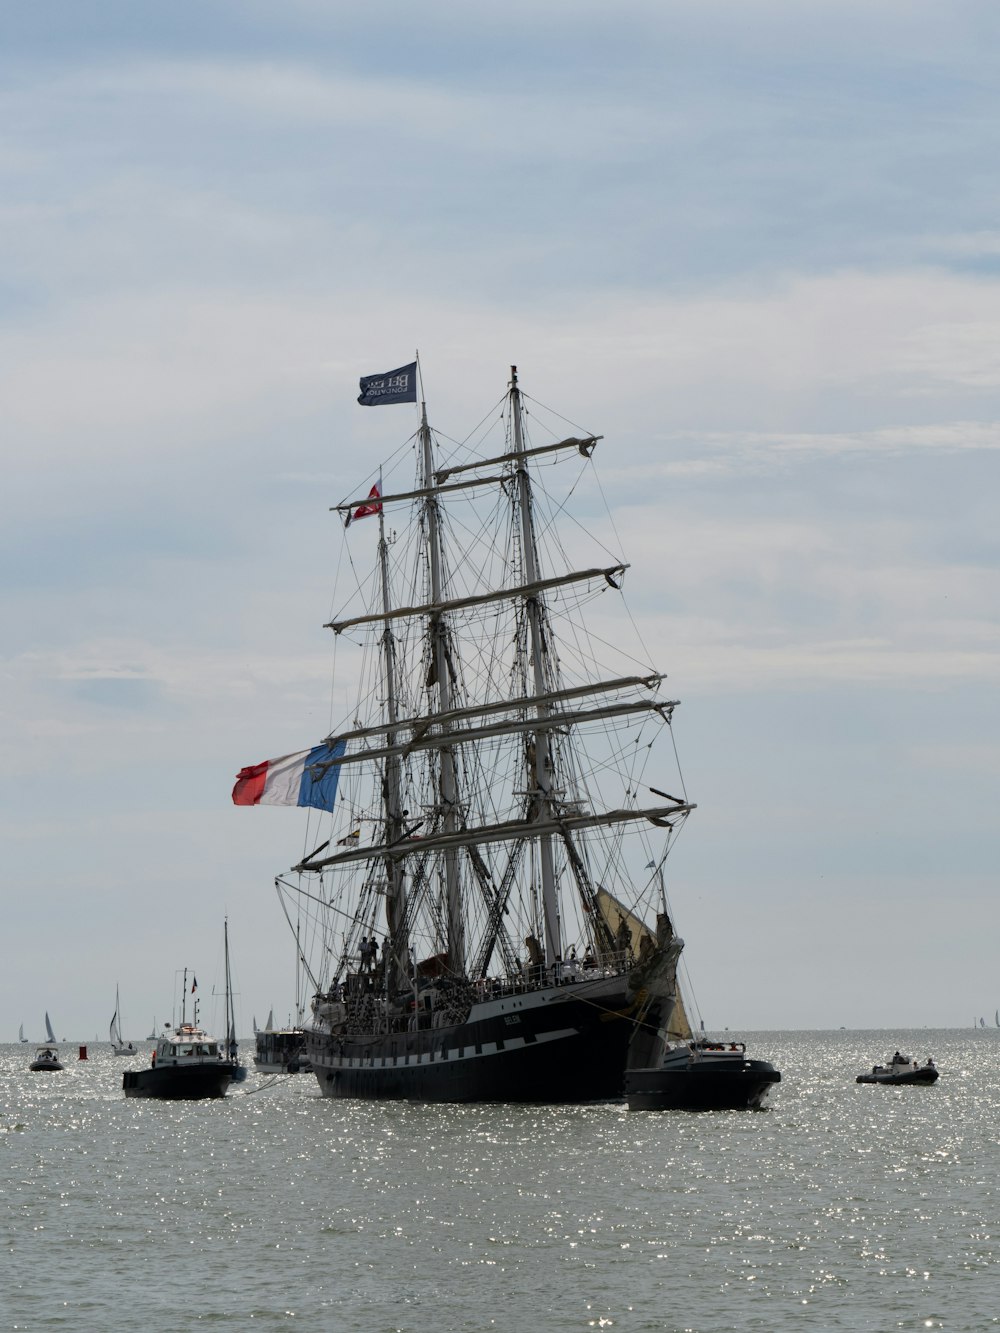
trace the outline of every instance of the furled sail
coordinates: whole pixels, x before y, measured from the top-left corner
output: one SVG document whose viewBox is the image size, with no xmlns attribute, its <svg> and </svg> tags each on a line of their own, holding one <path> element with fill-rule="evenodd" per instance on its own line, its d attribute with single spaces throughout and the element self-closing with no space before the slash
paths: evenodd
<svg viewBox="0 0 1000 1333">
<path fill-rule="evenodd" d="M 603 887 L 599 887 L 596 895 L 597 905 L 610 933 L 617 943 L 627 941 L 635 959 L 642 963 L 643 958 L 651 954 L 657 943 L 655 934 L 645 922 Z M 687 1015 L 679 980 L 676 979 L 676 999 L 667 1024 L 667 1040 L 674 1042 L 691 1040 L 693 1032 Z"/>
</svg>

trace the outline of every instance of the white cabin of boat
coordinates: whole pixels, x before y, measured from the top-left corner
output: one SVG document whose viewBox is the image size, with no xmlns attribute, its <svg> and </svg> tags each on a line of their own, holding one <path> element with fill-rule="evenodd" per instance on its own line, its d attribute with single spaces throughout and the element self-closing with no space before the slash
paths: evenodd
<svg viewBox="0 0 1000 1333">
<path fill-rule="evenodd" d="M 191 1024 L 183 1024 L 160 1037 L 153 1055 L 153 1064 L 159 1067 L 172 1067 L 201 1064 L 224 1059 L 224 1052 L 221 1042 L 203 1029 Z"/>
</svg>

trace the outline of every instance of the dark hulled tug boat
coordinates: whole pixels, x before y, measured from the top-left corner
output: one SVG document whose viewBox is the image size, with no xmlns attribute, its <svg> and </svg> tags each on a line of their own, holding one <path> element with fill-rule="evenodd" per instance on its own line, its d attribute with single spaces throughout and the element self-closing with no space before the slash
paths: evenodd
<svg viewBox="0 0 1000 1333">
<path fill-rule="evenodd" d="M 764 1109 L 772 1088 L 782 1079 L 780 1073 L 769 1061 L 747 1058 L 745 1043 L 715 1041 L 705 1037 L 694 1039 L 681 997 L 676 968 L 684 942 L 672 934 L 668 917 L 661 915 L 658 922 L 659 950 L 651 951 L 645 969 L 641 963 L 632 979 L 637 995 L 636 1021 L 625 1071 L 625 1095 L 630 1110 L 681 1110 L 696 1111 Z"/>
<path fill-rule="evenodd" d="M 183 1024 L 161 1036 L 153 1053 L 151 1066 L 147 1069 L 125 1071 L 123 1075 L 123 1089 L 127 1097 L 143 1097 L 173 1100 L 188 1100 L 224 1097 L 233 1076 L 233 1065 L 224 1059 L 221 1044 L 202 1029 L 192 1024 Z"/>
<path fill-rule="evenodd" d="M 186 1023 L 183 1008 L 181 1024 L 171 1030 L 167 1025 L 154 1050 L 149 1068 L 124 1071 L 122 1087 L 126 1097 L 141 1097 L 171 1100 L 194 1100 L 224 1097 L 233 1078 L 234 1062 L 228 1059 L 225 1045 L 198 1025 L 197 1004 L 195 1000 L 195 1020 L 193 1024 Z M 185 968 L 184 979 L 185 995 L 187 972 Z"/>
<path fill-rule="evenodd" d="M 763 1109 L 773 1086 L 780 1081 L 780 1074 L 769 1061 L 748 1058 L 744 1043 L 716 1043 L 700 1040 L 665 1051 L 659 1066 L 626 1070 L 626 1096 L 630 1110 L 693 1110 Z"/>
</svg>

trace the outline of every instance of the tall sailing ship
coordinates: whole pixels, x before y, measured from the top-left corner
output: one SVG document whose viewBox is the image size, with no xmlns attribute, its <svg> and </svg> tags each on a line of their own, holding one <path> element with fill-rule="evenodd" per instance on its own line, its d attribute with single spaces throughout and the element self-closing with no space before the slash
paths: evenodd
<svg viewBox="0 0 1000 1333">
<path fill-rule="evenodd" d="M 421 402 L 418 428 L 378 480 L 335 508 L 343 520 L 349 590 L 332 622 L 344 721 L 313 749 L 241 770 L 232 796 L 237 804 L 298 804 L 310 809 L 309 852 L 276 883 L 283 900 L 295 898 L 301 960 L 316 990 L 304 1048 L 325 1096 L 460 1101 L 574 1102 L 622 1097 L 629 1060 L 647 1066 L 655 1044 L 691 1039 L 675 973 L 682 944 L 672 931 L 664 889 L 663 862 L 693 807 L 680 780 L 670 728 L 677 701 L 664 694 L 664 677 L 624 641 L 634 627 L 623 606 L 624 560 L 606 551 L 614 526 L 605 523 L 599 556 L 580 558 L 584 529 L 571 525 L 569 546 L 558 536 L 575 497 L 595 508 L 601 496 L 592 459 L 601 437 L 584 432 L 566 438 L 565 422 L 523 395 L 513 367 L 507 392 L 474 436 L 458 446 L 432 430 Z M 417 402 L 417 363 L 362 382 L 361 403 Z M 358 568 L 364 551 L 373 557 L 369 573 Z"/>
</svg>

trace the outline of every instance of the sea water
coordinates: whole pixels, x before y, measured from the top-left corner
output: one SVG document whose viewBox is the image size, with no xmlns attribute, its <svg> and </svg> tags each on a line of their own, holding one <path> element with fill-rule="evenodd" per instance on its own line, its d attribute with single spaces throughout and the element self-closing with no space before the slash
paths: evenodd
<svg viewBox="0 0 1000 1333">
<path fill-rule="evenodd" d="M 614 1104 L 565 1107 L 378 1104 L 324 1100 L 313 1077 L 250 1078 L 220 1102 L 171 1103 L 123 1098 L 120 1074 L 129 1063 L 97 1044 L 85 1063 L 63 1045 L 64 1073 L 28 1073 L 33 1047 L 0 1047 L 0 1201 L 4 1254 L 0 1276 L 0 1330 L 182 1330 L 203 1325 L 239 1328 L 388 1331 L 513 1330 L 858 1330 L 937 1329 L 974 1333 L 1000 1325 L 1000 1030 L 726 1034 L 746 1038 L 751 1055 L 772 1059 L 783 1073 L 768 1111 L 736 1113 L 630 1112 Z M 922 1060 L 933 1055 L 942 1074 L 935 1087 L 857 1086 L 855 1076 L 899 1047 Z"/>
</svg>

